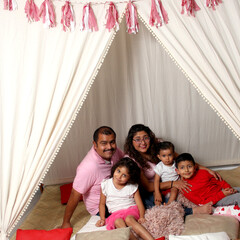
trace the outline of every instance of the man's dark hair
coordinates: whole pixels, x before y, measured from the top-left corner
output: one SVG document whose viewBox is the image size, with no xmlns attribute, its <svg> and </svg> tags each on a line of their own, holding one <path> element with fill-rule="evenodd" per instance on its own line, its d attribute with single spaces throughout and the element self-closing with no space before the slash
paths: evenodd
<svg viewBox="0 0 240 240">
<path fill-rule="evenodd" d="M 183 153 L 181 154 L 177 157 L 175 162 L 177 170 L 178 168 L 178 164 L 183 161 L 189 161 L 193 163 L 193 165 L 195 165 L 195 161 L 191 154 L 189 153 Z"/>
<path fill-rule="evenodd" d="M 111 127 L 106 126 L 102 126 L 97 129 L 95 131 L 93 135 L 93 140 L 96 144 L 97 143 L 99 135 L 100 134 L 109 135 L 114 134 L 115 138 L 116 137 L 116 133 L 115 132 Z"/>
</svg>

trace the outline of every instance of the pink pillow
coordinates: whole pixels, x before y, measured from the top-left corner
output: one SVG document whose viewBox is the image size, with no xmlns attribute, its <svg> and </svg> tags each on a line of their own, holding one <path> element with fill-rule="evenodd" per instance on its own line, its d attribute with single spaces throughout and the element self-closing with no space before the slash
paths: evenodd
<svg viewBox="0 0 240 240">
<path fill-rule="evenodd" d="M 72 232 L 73 231 L 72 228 L 68 228 L 64 229 L 55 229 L 47 231 L 48 230 L 26 230 L 18 229 L 16 235 L 16 240 L 70 240 Z"/>
<path fill-rule="evenodd" d="M 67 183 L 69 184 L 65 184 L 61 186 L 60 185 L 61 199 L 61 203 L 63 204 L 67 204 L 69 198 L 71 193 L 73 183 Z M 82 197 L 81 197 L 79 201 L 82 201 L 83 200 Z"/>
<path fill-rule="evenodd" d="M 213 215 L 221 215 L 230 216 L 234 217 L 240 221 L 240 207 L 237 205 L 231 205 L 229 206 L 222 206 L 216 207 L 213 211 Z"/>
</svg>

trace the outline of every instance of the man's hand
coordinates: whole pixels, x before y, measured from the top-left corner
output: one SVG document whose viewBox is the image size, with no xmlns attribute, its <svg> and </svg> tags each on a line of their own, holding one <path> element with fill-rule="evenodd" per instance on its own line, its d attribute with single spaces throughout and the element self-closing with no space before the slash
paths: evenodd
<svg viewBox="0 0 240 240">
<path fill-rule="evenodd" d="M 72 227 L 70 223 L 63 223 L 61 226 L 62 229 L 67 228 L 72 228 Z"/>
</svg>

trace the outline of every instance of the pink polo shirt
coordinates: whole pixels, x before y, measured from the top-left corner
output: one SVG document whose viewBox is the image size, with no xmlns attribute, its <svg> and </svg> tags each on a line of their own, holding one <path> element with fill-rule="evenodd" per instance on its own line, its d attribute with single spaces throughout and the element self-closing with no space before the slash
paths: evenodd
<svg viewBox="0 0 240 240">
<path fill-rule="evenodd" d="M 81 162 L 78 167 L 76 171 L 76 175 L 73 184 L 73 188 L 77 191 L 83 195 L 83 200 L 85 204 L 86 208 L 91 215 L 96 215 L 99 211 L 99 206 L 100 194 L 101 184 L 102 180 L 110 177 L 111 171 L 111 167 L 124 156 L 123 152 L 117 148 L 116 151 L 112 157 L 111 162 L 107 162 L 101 157 L 98 155 L 93 146 Z"/>
</svg>

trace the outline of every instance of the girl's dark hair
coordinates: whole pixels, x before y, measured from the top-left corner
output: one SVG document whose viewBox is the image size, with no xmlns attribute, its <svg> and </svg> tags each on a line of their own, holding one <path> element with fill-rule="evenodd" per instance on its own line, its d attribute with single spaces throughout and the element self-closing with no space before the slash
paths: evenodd
<svg viewBox="0 0 240 240">
<path fill-rule="evenodd" d="M 139 163 L 139 165 L 143 168 L 149 169 L 150 167 L 148 163 L 149 162 L 151 162 L 157 164 L 159 161 L 155 153 L 156 151 L 156 146 L 157 140 L 154 133 L 152 132 L 150 128 L 142 124 L 134 124 L 130 129 L 128 133 L 128 135 L 125 141 L 124 149 L 125 153 L 129 155 L 131 158 L 135 159 L 135 161 Z M 150 146 L 148 150 L 147 149 L 147 154 L 151 157 L 148 159 L 145 158 L 134 148 L 133 143 L 133 138 L 137 132 L 141 132 L 139 131 L 145 131 L 150 138 Z"/>
<path fill-rule="evenodd" d="M 193 165 L 195 165 L 195 161 L 191 154 L 189 153 L 183 153 L 181 154 L 177 157 L 175 162 L 176 166 L 177 169 L 179 164 L 179 163 L 183 161 L 189 161 L 193 163 Z"/>
<path fill-rule="evenodd" d="M 111 170 L 111 176 L 112 178 L 115 171 L 118 167 L 126 167 L 128 169 L 128 173 L 130 177 L 128 181 L 128 183 L 134 184 L 139 183 L 140 179 L 140 169 L 137 164 L 137 163 L 133 161 L 133 160 L 128 157 L 124 157 L 115 164 L 113 166 Z"/>
</svg>

